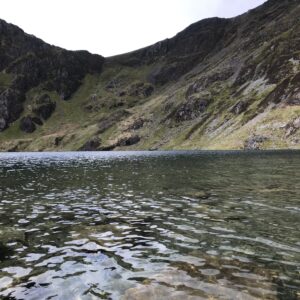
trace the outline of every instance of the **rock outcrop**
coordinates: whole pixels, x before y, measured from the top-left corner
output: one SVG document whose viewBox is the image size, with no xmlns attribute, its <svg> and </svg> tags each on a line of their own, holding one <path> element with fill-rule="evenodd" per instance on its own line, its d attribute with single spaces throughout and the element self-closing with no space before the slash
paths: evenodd
<svg viewBox="0 0 300 300">
<path fill-rule="evenodd" d="M 23 30 L 0 19 L 0 42 L 1 46 L 0 53 L 0 72 L 11 75 L 10 88 L 3 91 L 0 97 L 0 121 L 1 125 L 0 130 L 3 130 L 8 127 L 10 123 L 18 119 L 23 109 L 22 103 L 25 99 L 28 91 L 33 88 L 39 86 L 48 91 L 56 91 L 63 100 L 68 100 L 79 87 L 84 76 L 88 73 L 101 72 L 104 59 L 98 55 L 93 55 L 85 51 L 77 51 L 73 52 L 49 45 L 31 35 L 26 34 Z"/>
<path fill-rule="evenodd" d="M 35 131 L 36 130 L 36 126 L 34 121 L 32 117 L 28 116 L 24 117 L 20 120 L 20 129 L 25 132 L 27 133 L 31 133 Z"/>
<path fill-rule="evenodd" d="M 48 94 L 43 94 L 43 95 L 38 97 L 33 103 L 32 110 L 35 114 L 45 120 L 47 120 L 52 114 L 55 110 L 56 106 L 56 102 L 51 100 L 51 99 Z"/>
</svg>

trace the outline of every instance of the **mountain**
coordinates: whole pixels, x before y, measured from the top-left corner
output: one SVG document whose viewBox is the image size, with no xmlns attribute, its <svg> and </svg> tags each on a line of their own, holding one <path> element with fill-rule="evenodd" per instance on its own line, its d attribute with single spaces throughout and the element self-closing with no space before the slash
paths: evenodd
<svg viewBox="0 0 300 300">
<path fill-rule="evenodd" d="M 193 24 L 175 36 L 145 48 L 122 55 L 106 58 L 83 51 L 69 51 L 47 44 L 13 25 L 0 20 L 0 151 L 114 150 L 153 149 L 249 149 L 300 148 L 300 4 L 298 0 L 269 0 L 261 6 L 235 18 L 227 19 L 216 18 L 206 19 Z"/>
</svg>

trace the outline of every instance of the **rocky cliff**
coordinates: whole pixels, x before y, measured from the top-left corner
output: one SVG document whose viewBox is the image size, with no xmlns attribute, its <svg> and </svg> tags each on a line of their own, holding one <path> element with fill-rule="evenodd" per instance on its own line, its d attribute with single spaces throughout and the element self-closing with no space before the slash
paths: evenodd
<svg viewBox="0 0 300 300">
<path fill-rule="evenodd" d="M 127 54 L 106 58 L 83 51 L 72 52 L 49 45 L 38 39 L 25 33 L 15 26 L 0 20 L 0 151 L 63 150 L 174 149 L 253 149 L 300 148 L 300 4 L 298 0 L 269 0 L 263 5 L 240 16 L 230 19 L 211 18 L 193 24 L 172 38 Z"/>
</svg>

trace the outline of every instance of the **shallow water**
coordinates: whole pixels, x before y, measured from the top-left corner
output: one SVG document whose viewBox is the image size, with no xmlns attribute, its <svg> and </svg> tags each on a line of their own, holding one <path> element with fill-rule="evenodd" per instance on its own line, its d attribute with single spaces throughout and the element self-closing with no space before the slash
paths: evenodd
<svg viewBox="0 0 300 300">
<path fill-rule="evenodd" d="M 16 153 L 0 154 L 0 299 L 9 296 L 13 299 L 227 299 L 298 299 L 300 295 L 300 152 L 171 152 L 51 153 Z"/>
</svg>

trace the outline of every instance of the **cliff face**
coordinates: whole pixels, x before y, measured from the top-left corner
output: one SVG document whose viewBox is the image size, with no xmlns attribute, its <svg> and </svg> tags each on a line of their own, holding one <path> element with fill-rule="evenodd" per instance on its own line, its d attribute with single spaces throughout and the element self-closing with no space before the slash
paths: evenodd
<svg viewBox="0 0 300 300">
<path fill-rule="evenodd" d="M 207 19 L 193 24 L 172 38 L 133 52 L 105 59 L 82 51 L 72 52 L 51 46 L 32 36 L 27 35 L 20 29 L 3 21 L 0 22 L 0 132 L 0 149 L 13 151 L 30 150 L 79 150 L 146 149 L 243 149 L 272 148 L 300 148 L 300 5 L 298 0 L 270 0 L 261 6 L 233 19 Z"/>
<path fill-rule="evenodd" d="M 55 47 L 51 46 L 32 36 L 25 34 L 22 30 L 17 27 L 0 20 L 0 40 L 1 44 L 0 51 L 0 78 L 1 82 L 0 89 L 0 131 L 2 131 L 19 118 L 23 110 L 23 103 L 26 99 L 26 93 L 32 89 L 38 86 L 46 91 L 54 91 L 59 95 L 62 100 L 68 100 L 80 85 L 82 80 L 87 73 L 100 72 L 104 60 L 101 56 L 92 55 L 84 51 L 71 52 Z"/>
</svg>

